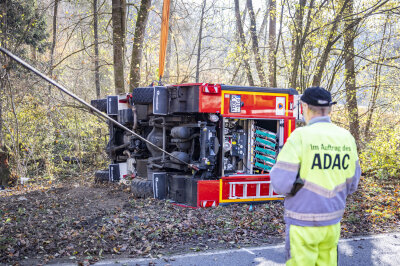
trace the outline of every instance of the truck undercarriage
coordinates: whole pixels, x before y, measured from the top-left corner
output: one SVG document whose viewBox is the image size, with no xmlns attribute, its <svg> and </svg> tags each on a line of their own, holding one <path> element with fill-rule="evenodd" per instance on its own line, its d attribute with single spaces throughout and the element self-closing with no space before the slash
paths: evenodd
<svg viewBox="0 0 400 266">
<path fill-rule="evenodd" d="M 284 142 L 295 126 L 294 112 L 296 108 L 295 100 L 297 92 L 291 89 L 282 89 L 232 86 L 208 84 L 183 84 L 179 85 L 137 88 L 125 95 L 109 96 L 105 99 L 91 101 L 92 105 L 104 112 L 145 139 L 141 139 L 109 122 L 109 142 L 106 149 L 112 161 L 107 172 L 98 172 L 96 177 L 104 176 L 108 181 L 130 183 L 135 195 L 141 197 L 153 196 L 160 199 L 170 199 L 176 202 L 196 207 L 221 204 L 225 201 L 231 202 L 260 201 L 278 198 L 270 186 L 268 173 L 274 164 L 277 155 Z"/>
</svg>

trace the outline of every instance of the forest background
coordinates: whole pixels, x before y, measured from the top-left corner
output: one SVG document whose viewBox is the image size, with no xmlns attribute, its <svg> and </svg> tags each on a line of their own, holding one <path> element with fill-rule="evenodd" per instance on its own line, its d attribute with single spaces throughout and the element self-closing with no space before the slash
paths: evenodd
<svg viewBox="0 0 400 266">
<path fill-rule="evenodd" d="M 380 179 L 397 178 L 400 173 L 400 120 L 399 116 L 400 90 L 400 2 L 393 0 L 171 0 L 169 34 L 163 83 L 205 82 L 238 85 L 295 88 L 301 93 L 306 87 L 319 85 L 328 89 L 338 103 L 333 112 L 333 122 L 349 129 L 357 140 L 363 172 Z M 0 0 L 0 45 L 20 56 L 86 101 L 111 95 L 130 91 L 139 86 L 145 86 L 158 79 L 158 62 L 162 1 L 135 0 Z M 2 184 L 15 183 L 23 177 L 39 182 L 54 182 L 78 176 L 92 176 L 94 171 L 107 166 L 107 157 L 104 150 L 107 140 L 107 127 L 105 122 L 94 116 L 78 104 L 0 54 L 0 136 L 1 154 L 0 171 Z"/>
</svg>

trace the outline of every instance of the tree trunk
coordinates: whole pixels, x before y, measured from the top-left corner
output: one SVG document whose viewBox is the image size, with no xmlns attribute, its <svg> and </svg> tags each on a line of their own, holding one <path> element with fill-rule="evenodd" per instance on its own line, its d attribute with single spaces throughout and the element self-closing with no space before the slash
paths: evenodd
<svg viewBox="0 0 400 266">
<path fill-rule="evenodd" d="M 3 101 L 2 103 L 3 95 L 3 91 L 5 87 L 4 75 L 6 71 L 6 69 L 1 69 L 0 72 L 0 150 L 1 150 L 5 143 L 4 141 L 3 126 Z M 1 55 L 0 58 L 1 59 L 2 59 L 6 56 Z M 3 61 L 3 65 L 5 62 L 6 61 Z M 0 163 L 0 167 L 1 169 L 1 165 Z"/>
<path fill-rule="evenodd" d="M 359 128 L 358 111 L 358 107 L 356 93 L 356 76 L 355 72 L 354 51 L 354 39 L 356 34 L 354 24 L 352 26 L 352 21 L 350 18 L 345 21 L 345 28 L 348 29 L 344 32 L 345 66 L 345 80 L 346 102 L 346 106 L 348 111 L 349 125 L 350 131 L 353 136 L 359 145 Z M 346 16 L 350 17 L 353 13 L 353 0 L 351 0 L 347 3 L 346 12 Z"/>
<path fill-rule="evenodd" d="M 292 61 L 291 65 L 292 67 L 292 71 L 289 83 L 292 88 L 296 89 L 297 85 L 297 74 L 299 63 L 300 63 L 302 46 L 301 42 L 303 35 L 303 22 L 304 12 L 307 1 L 308 0 L 299 0 L 299 5 L 298 9 L 296 9 L 295 17 L 294 34 L 292 41 Z M 309 13 L 310 15 L 311 10 L 310 8 Z M 304 33 L 305 35 L 305 30 Z"/>
<path fill-rule="evenodd" d="M 2 94 L 3 82 L 1 76 L 0 78 L 0 84 L 1 88 L 0 93 L 0 150 L 2 146 L 3 148 L 4 143 L 3 132 L 3 125 L 2 106 Z M 1 72 L 0 75 L 2 74 Z"/>
<path fill-rule="evenodd" d="M 170 71 L 169 71 L 171 63 L 172 42 L 172 35 L 173 23 L 171 23 L 172 15 L 174 11 L 174 4 L 173 0 L 171 0 L 170 3 L 171 6 L 170 13 L 169 33 L 168 39 L 166 55 L 166 62 L 164 74 L 164 82 L 167 84 L 171 83 L 170 82 Z"/>
<path fill-rule="evenodd" d="M 147 23 L 149 11 L 151 4 L 151 0 L 142 0 L 138 13 L 137 18 L 135 29 L 134 38 L 132 48 L 132 53 L 130 71 L 130 90 L 132 90 L 140 85 L 140 73 L 143 50 L 143 46 L 145 34 L 145 31 Z"/>
<path fill-rule="evenodd" d="M 201 47 L 202 37 L 203 23 L 205 10 L 206 4 L 206 0 L 203 0 L 203 4 L 201 13 L 200 24 L 199 32 L 198 39 L 199 37 L 197 56 L 196 74 L 196 83 L 200 82 L 199 81 L 200 69 L 200 65 Z"/>
<path fill-rule="evenodd" d="M 172 30 L 172 26 L 169 26 L 169 38 L 168 36 L 169 41 L 167 45 L 166 58 L 166 62 L 164 74 L 164 82 L 167 84 L 171 83 L 170 82 L 170 69 L 171 61 L 172 43 L 172 38 L 171 34 Z"/>
<path fill-rule="evenodd" d="M 99 51 L 98 32 L 98 15 L 97 4 L 97 0 L 93 0 L 93 11 L 94 19 L 93 23 L 94 33 L 94 41 L 95 61 L 95 70 L 94 68 L 95 75 L 95 79 L 96 95 L 97 99 L 100 99 L 101 95 L 100 81 L 99 64 Z"/>
<path fill-rule="evenodd" d="M 265 75 L 262 62 L 259 51 L 258 36 L 257 38 L 256 21 L 255 14 L 253 9 L 252 0 L 247 0 L 247 6 L 249 14 L 250 20 L 250 32 L 252 40 L 252 48 L 255 58 L 256 67 L 259 79 L 260 79 L 261 85 L 265 87 L 266 85 L 265 79 Z"/>
<path fill-rule="evenodd" d="M 279 47 L 279 43 L 281 42 L 282 32 L 283 17 L 284 13 L 284 9 L 285 5 L 283 3 L 281 6 L 280 18 L 279 27 L 279 31 L 276 43 L 273 60 L 273 82 L 272 87 L 277 87 L 277 55 Z M 283 41 L 282 44 L 282 49 L 285 62 L 287 62 L 286 57 L 285 47 Z"/>
<path fill-rule="evenodd" d="M 239 41 L 243 50 L 243 52 L 245 56 L 243 60 L 248 81 L 250 86 L 254 86 L 254 81 L 251 72 L 251 70 L 248 58 L 248 52 L 246 44 L 244 32 L 241 20 L 240 13 L 239 4 L 239 0 L 234 0 L 235 6 L 235 13 L 237 28 L 239 35 Z"/>
<path fill-rule="evenodd" d="M 132 50 L 131 64 L 130 71 L 130 89 L 131 91 L 135 88 L 140 86 L 140 68 L 142 57 L 143 45 L 145 33 L 145 30 L 148 18 L 149 11 L 151 3 L 151 0 L 142 0 L 138 14 L 136 23 L 133 43 Z"/>
<path fill-rule="evenodd" d="M 5 144 L 3 132 L 3 115 L 2 111 L 3 111 L 2 101 L 3 91 L 6 85 L 7 71 L 6 69 L 1 69 L 0 72 L 0 127 L 0 185 L 5 187 L 8 183 L 10 179 L 10 172 L 8 160 L 9 154 Z M 6 63 L 5 59 L 2 63 L 2 64 L 6 64 Z M 3 59 L 3 55 L 1 55 L 0 58 Z M 3 12 L 3 15 L 7 13 Z"/>
<path fill-rule="evenodd" d="M 259 39 L 260 43 L 261 42 L 261 38 L 263 39 L 263 47 L 265 47 L 261 50 L 263 51 L 261 56 L 264 57 L 265 53 L 266 40 L 267 38 L 268 28 L 267 30 L 269 11 L 269 0 L 266 0 L 267 5 L 266 10 L 264 13 L 263 19 L 258 33 Z M 261 37 L 262 35 L 264 37 Z"/>
<path fill-rule="evenodd" d="M 178 45 L 175 37 L 173 37 L 174 42 L 174 46 L 176 58 L 175 61 L 176 59 L 176 82 L 178 85 L 180 78 L 180 64 L 179 60 Z"/>
<path fill-rule="evenodd" d="M 382 65 L 378 63 L 375 67 L 375 72 L 374 87 L 371 98 L 368 108 L 368 116 L 364 131 L 364 140 L 368 141 L 369 137 L 370 129 L 372 122 L 373 114 L 375 110 L 376 106 L 376 101 L 377 101 L 381 85 L 381 78 L 380 80 Z M 386 32 L 389 18 L 389 14 L 385 22 L 384 27 L 383 33 L 378 56 L 378 62 L 381 62 L 382 58 L 382 53 L 386 53 L 383 50 Z M 389 39 L 388 37 L 387 42 L 391 41 L 390 40 L 390 33 L 389 35 Z"/>
<path fill-rule="evenodd" d="M 7 12 L 8 0 L 5 0 L 0 2 L 1 17 L 0 20 L 0 29 L 2 33 L 1 35 L 0 33 L 0 43 L 2 47 L 7 48 L 7 35 L 8 31 L 7 26 Z M 0 56 L 4 56 L 4 57 L 6 56 L 2 55 Z"/>
<path fill-rule="evenodd" d="M 3 97 L 2 96 L 5 85 L 4 77 L 5 77 L 6 68 L 2 66 L 6 65 L 7 61 L 5 54 L 1 54 L 0 57 L 1 62 L 0 67 L 0 148 L 3 147 L 4 143 L 3 134 L 3 126 L 2 105 L 2 101 Z M 8 4 L 7 0 L 6 1 L 2 1 L 0 4 L 1 15 L 0 22 L 0 29 L 2 32 L 2 34 L 0 34 L 0 45 L 5 48 L 8 48 L 6 47 L 7 41 L 6 43 L 7 37 L 7 4 Z"/>
<path fill-rule="evenodd" d="M 333 46 L 341 37 L 342 36 L 339 36 L 335 38 L 335 35 L 337 35 L 337 31 L 339 23 L 342 19 L 343 14 L 346 6 L 349 0 L 344 0 L 343 3 L 342 8 L 339 10 L 337 15 L 334 20 L 329 34 L 328 41 L 323 52 L 321 57 L 317 64 L 317 73 L 314 75 L 313 80 L 313 86 L 320 86 L 322 78 L 326 65 L 328 61 L 329 55 Z"/>
<path fill-rule="evenodd" d="M 37 56 L 36 47 L 32 46 L 30 47 L 31 53 L 31 57 L 32 61 L 36 61 L 37 60 Z"/>
<path fill-rule="evenodd" d="M 50 53 L 50 59 L 49 74 L 50 78 L 55 78 L 51 76 L 53 75 L 54 54 L 56 44 L 57 26 L 57 20 L 58 6 L 59 0 L 55 0 L 54 2 L 53 19 L 53 23 L 52 28 L 53 26 L 52 32 L 53 36 L 52 37 L 52 43 Z M 51 87 L 51 85 L 50 84 L 49 87 L 49 91 Z"/>
<path fill-rule="evenodd" d="M 294 28 L 293 30 L 291 55 L 292 61 L 293 61 L 296 52 L 296 48 L 300 41 L 302 33 L 303 25 L 304 12 L 307 1 L 308 0 L 299 0 L 299 2 L 298 6 L 295 11 Z"/>
<path fill-rule="evenodd" d="M 369 105 L 368 111 L 368 115 L 364 131 L 364 140 L 368 141 L 369 137 L 370 129 L 372 122 L 373 115 L 374 111 L 375 111 L 377 98 L 379 94 L 380 88 L 380 79 L 381 65 L 377 64 L 375 70 L 374 88 L 373 89 L 371 99 Z"/>
<path fill-rule="evenodd" d="M 7 69 L 2 66 L 7 64 L 6 57 L 3 53 L 0 57 L 1 63 L 0 68 L 1 66 L 0 73 L 0 185 L 6 186 L 8 183 L 10 175 L 8 160 L 8 153 L 4 144 L 5 144 L 3 132 L 3 114 L 2 110 L 3 110 L 2 94 L 6 84 L 5 82 L 6 70 Z M 2 47 L 7 48 L 7 9 L 8 1 L 6 0 L 0 3 L 0 7 L 2 17 L 0 19 L 0 28 L 3 33 L 4 34 L 0 34 L 0 43 Z"/>
<path fill-rule="evenodd" d="M 276 45 L 277 47 L 276 40 L 276 16 L 277 12 L 276 7 L 276 0 L 270 0 L 269 5 L 270 6 L 269 11 L 269 18 L 270 16 L 269 25 L 269 55 L 268 64 L 269 68 L 268 75 L 269 86 L 271 87 L 275 87 L 277 86 L 276 77 Z"/>
<path fill-rule="evenodd" d="M 4 146 L 0 147 L 0 185 L 2 186 L 7 186 L 10 178 L 10 172 L 8 160 L 8 152 L 4 149 L 3 151 Z"/>
<path fill-rule="evenodd" d="M 115 93 L 120 94 L 125 93 L 124 78 L 124 59 L 126 23 L 125 24 L 126 16 L 126 0 L 112 0 L 112 12 L 113 34 L 113 53 L 114 75 Z"/>
</svg>

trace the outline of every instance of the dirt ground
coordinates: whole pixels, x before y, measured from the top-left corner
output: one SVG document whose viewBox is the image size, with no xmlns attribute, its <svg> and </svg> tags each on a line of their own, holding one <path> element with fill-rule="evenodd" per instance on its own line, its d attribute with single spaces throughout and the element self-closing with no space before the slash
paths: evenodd
<svg viewBox="0 0 400 266">
<path fill-rule="evenodd" d="M 235 248 L 280 242 L 284 241 L 283 202 L 277 201 L 255 206 L 251 211 L 248 205 L 234 205 L 204 209 L 194 209 L 175 206 L 171 202 L 152 199 L 134 199 L 128 188 L 117 185 L 96 185 L 90 183 L 77 185 L 54 185 L 47 187 L 33 186 L 26 188 L 0 191 L 0 263 L 13 264 L 41 264 L 51 262 L 80 262 L 84 264 L 92 263 L 103 258 L 138 257 L 159 257 L 172 254 L 223 248 Z M 342 237 L 399 230 L 399 187 L 392 184 L 386 186 L 388 197 L 394 201 L 384 200 L 377 205 L 373 198 L 381 195 L 370 191 L 372 185 L 365 182 L 361 189 L 348 199 L 348 206 L 342 224 Z M 394 207 L 393 213 L 385 214 L 373 207 L 382 205 L 382 211 Z"/>
</svg>

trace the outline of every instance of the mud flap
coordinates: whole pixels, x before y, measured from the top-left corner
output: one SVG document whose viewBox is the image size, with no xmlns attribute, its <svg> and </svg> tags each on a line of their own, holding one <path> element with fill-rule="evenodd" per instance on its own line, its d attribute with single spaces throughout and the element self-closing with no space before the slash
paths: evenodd
<svg viewBox="0 0 400 266">
<path fill-rule="evenodd" d="M 107 115 L 118 115 L 118 96 L 107 96 Z"/>
<path fill-rule="evenodd" d="M 112 182 L 117 182 L 124 181 L 128 173 L 128 163 L 126 162 L 122 162 L 124 163 L 110 164 L 109 167 L 109 181 Z"/>
<path fill-rule="evenodd" d="M 159 115 L 167 115 L 168 113 L 168 102 L 169 104 L 168 97 L 168 91 L 167 87 L 157 86 L 155 88 L 154 86 L 153 103 L 153 113 Z"/>
<path fill-rule="evenodd" d="M 153 173 L 153 188 L 154 198 L 159 199 L 166 199 L 167 195 L 167 174 L 164 172 L 160 172 L 162 173 Z"/>
<path fill-rule="evenodd" d="M 110 164 L 109 167 L 109 181 L 112 182 L 118 182 L 120 179 L 120 173 L 119 164 Z"/>
</svg>

